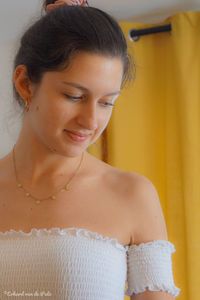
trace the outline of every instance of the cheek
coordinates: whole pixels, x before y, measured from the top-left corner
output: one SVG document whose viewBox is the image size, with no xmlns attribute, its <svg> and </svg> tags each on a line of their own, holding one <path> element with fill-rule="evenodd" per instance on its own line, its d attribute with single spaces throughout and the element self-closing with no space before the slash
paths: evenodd
<svg viewBox="0 0 200 300">
<path fill-rule="evenodd" d="M 107 112 L 105 112 L 100 115 L 99 116 L 98 123 L 100 127 L 99 131 L 100 129 L 101 133 L 107 126 L 111 118 L 112 114 L 112 110 L 106 113 Z"/>
<path fill-rule="evenodd" d="M 45 133 L 51 132 L 55 132 L 61 123 L 63 112 L 63 110 L 61 110 L 57 107 L 50 105 L 50 103 L 44 103 L 41 102 L 35 106 L 35 111 L 32 116 L 32 123 L 34 123 L 34 127 L 44 132 Z"/>
</svg>

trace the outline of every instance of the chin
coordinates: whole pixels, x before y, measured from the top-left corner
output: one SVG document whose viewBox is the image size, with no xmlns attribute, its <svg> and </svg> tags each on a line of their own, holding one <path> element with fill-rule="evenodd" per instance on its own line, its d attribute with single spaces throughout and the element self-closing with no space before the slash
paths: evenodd
<svg viewBox="0 0 200 300">
<path fill-rule="evenodd" d="M 61 156 L 62 155 L 66 157 L 71 157 L 71 158 L 79 157 L 83 154 L 82 153 L 86 151 L 86 149 L 84 148 L 78 147 L 80 148 L 73 148 L 69 147 L 68 149 L 63 149 Z"/>
</svg>

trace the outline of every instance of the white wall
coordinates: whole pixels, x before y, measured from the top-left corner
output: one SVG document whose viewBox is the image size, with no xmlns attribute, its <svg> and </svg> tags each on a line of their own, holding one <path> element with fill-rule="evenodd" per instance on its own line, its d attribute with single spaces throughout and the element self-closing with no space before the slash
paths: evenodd
<svg viewBox="0 0 200 300">
<path fill-rule="evenodd" d="M 6 155 L 11 149 L 15 142 L 18 135 L 21 124 L 20 117 L 20 113 L 19 106 L 13 103 L 12 80 L 12 63 L 13 63 L 16 44 L 16 41 L 7 43 L 0 44 L 0 64 L 1 68 L 0 77 L 0 158 Z"/>
</svg>

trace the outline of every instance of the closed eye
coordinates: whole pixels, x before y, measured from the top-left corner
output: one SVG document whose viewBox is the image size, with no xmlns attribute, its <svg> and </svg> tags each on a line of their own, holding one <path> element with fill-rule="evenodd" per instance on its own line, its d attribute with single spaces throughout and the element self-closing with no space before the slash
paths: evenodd
<svg viewBox="0 0 200 300">
<path fill-rule="evenodd" d="M 104 104 L 106 106 L 110 106 L 114 107 L 115 105 L 111 103 L 107 102 L 101 104 Z"/>
<path fill-rule="evenodd" d="M 80 100 L 84 98 L 83 96 L 75 97 L 77 96 L 71 96 L 67 94 L 64 94 L 64 96 L 65 96 L 70 100 L 74 102 L 79 102 L 75 100 Z M 102 102 L 100 103 L 104 105 L 102 106 L 106 106 L 104 107 L 109 106 L 114 107 L 115 105 L 111 103 L 107 102 L 102 103 Z"/>
<path fill-rule="evenodd" d="M 78 100 L 84 98 L 81 96 L 79 97 L 67 95 L 68 94 L 64 94 L 64 96 L 65 96 L 69 99 L 74 100 Z"/>
</svg>

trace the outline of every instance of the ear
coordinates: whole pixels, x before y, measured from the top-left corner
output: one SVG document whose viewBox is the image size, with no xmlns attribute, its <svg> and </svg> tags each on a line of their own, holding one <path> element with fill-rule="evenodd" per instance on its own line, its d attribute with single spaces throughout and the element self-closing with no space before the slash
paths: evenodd
<svg viewBox="0 0 200 300">
<path fill-rule="evenodd" d="M 25 65 L 18 65 L 15 70 L 13 74 L 13 80 L 16 89 L 21 98 L 24 99 L 30 98 L 32 97 L 34 93 L 34 89 L 27 75 L 27 69 Z"/>
</svg>

